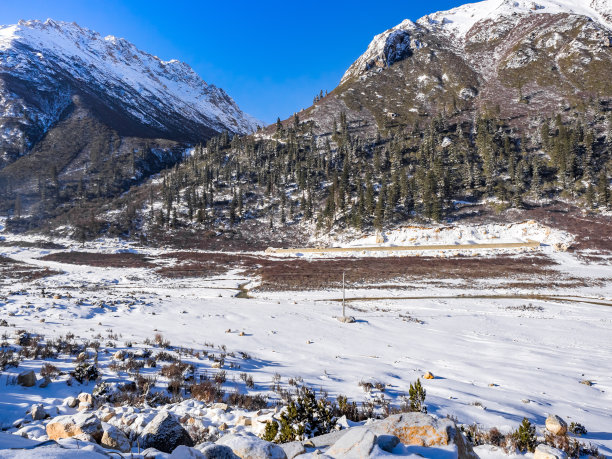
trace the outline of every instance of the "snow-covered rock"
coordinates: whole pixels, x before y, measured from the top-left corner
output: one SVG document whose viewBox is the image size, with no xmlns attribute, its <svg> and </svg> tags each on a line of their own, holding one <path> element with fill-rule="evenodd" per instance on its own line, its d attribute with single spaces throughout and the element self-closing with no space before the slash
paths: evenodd
<svg viewBox="0 0 612 459">
<path fill-rule="evenodd" d="M 129 452 L 131 447 L 129 440 L 125 434 L 118 428 L 114 426 L 108 424 L 104 424 L 103 427 L 104 432 L 100 441 L 100 444 L 106 448 L 117 450 L 123 452 Z"/>
<path fill-rule="evenodd" d="M 327 452 L 327 454 L 337 458 L 368 458 L 377 442 L 377 437 L 373 432 L 363 427 L 357 427 L 351 429 L 330 448 Z"/>
<path fill-rule="evenodd" d="M 537 446 L 533 456 L 534 459 L 566 459 L 568 454 L 558 449 L 548 445 L 541 444 Z"/>
<path fill-rule="evenodd" d="M 279 446 L 273 443 L 268 442 L 252 435 L 234 435 L 230 434 L 222 437 L 216 444 L 228 446 L 238 456 L 243 459 L 286 459 L 287 457 L 283 449 Z"/>
<path fill-rule="evenodd" d="M 30 412 L 31 415 L 33 420 L 42 420 L 46 418 L 47 414 L 42 404 L 36 404 L 31 407 Z"/>
</svg>

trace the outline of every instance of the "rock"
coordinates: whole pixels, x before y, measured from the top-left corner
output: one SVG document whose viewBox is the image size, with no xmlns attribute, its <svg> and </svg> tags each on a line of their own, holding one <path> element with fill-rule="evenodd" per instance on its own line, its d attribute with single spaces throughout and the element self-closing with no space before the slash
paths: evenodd
<svg viewBox="0 0 612 459">
<path fill-rule="evenodd" d="M 432 372 L 427 371 L 424 375 L 423 378 L 429 380 L 433 379 L 435 378 Z"/>
<path fill-rule="evenodd" d="M 31 371 L 25 371 L 20 373 L 17 377 L 17 383 L 22 386 L 27 387 L 31 387 L 35 385 L 36 383 L 36 376 L 34 371 L 30 370 Z"/>
<path fill-rule="evenodd" d="M 92 404 L 88 403 L 80 402 L 77 409 L 79 411 L 87 411 L 92 409 Z"/>
<path fill-rule="evenodd" d="M 257 437 L 251 435 L 247 436 L 233 435 L 229 434 L 222 437 L 217 442 L 217 444 L 227 446 L 232 449 L 233 453 L 242 459 L 287 459 L 285 452 L 280 446 L 263 440 Z"/>
<path fill-rule="evenodd" d="M 82 442 L 92 443 L 96 444 L 97 443 L 95 438 L 91 435 L 86 433 L 83 433 L 70 437 L 70 439 L 75 440 L 84 441 Z"/>
<path fill-rule="evenodd" d="M 115 416 L 115 412 L 111 410 L 110 411 L 102 413 L 102 415 L 101 419 L 103 422 L 107 422 Z"/>
<path fill-rule="evenodd" d="M 331 447 L 327 452 L 327 454 L 337 458 L 346 458 L 357 459 L 361 458 L 365 459 L 369 457 L 377 441 L 376 435 L 368 429 L 363 427 L 357 427 L 351 429 L 335 443 Z"/>
<path fill-rule="evenodd" d="M 580 383 L 588 386 L 592 386 L 593 385 L 592 381 L 588 380 L 581 380 Z"/>
<path fill-rule="evenodd" d="M 68 397 L 64 400 L 63 404 L 71 408 L 76 408 L 79 402 L 75 397 Z"/>
<path fill-rule="evenodd" d="M 147 448 L 153 447 L 163 452 L 170 453 L 180 445 L 190 446 L 194 445 L 193 441 L 187 432 L 181 425 L 177 417 L 166 411 L 160 411 L 147 425 L 140 436 L 140 447 Z"/>
<path fill-rule="evenodd" d="M 142 453 L 144 459 L 164 459 L 168 458 L 168 454 L 161 452 L 158 450 L 154 448 L 146 448 Z"/>
<path fill-rule="evenodd" d="M 541 444 L 536 447 L 533 459 L 566 459 L 567 457 L 566 453 L 549 445 Z"/>
<path fill-rule="evenodd" d="M 380 435 L 377 439 L 377 443 L 380 448 L 384 451 L 391 453 L 393 450 L 400 442 L 399 438 L 393 435 Z"/>
<path fill-rule="evenodd" d="M 355 323 L 356 321 L 355 317 L 351 316 L 341 316 L 337 317 L 337 320 L 344 323 Z"/>
<path fill-rule="evenodd" d="M 203 455 L 207 459 L 239 459 L 228 446 L 221 445 L 215 444 L 210 443 L 197 448 Z"/>
<path fill-rule="evenodd" d="M 251 426 L 252 424 L 252 419 L 244 416 L 240 416 L 236 422 L 235 425 L 240 426 Z"/>
<path fill-rule="evenodd" d="M 125 354 L 123 350 L 120 350 L 114 353 L 113 357 L 116 360 L 124 360 L 125 356 Z"/>
<path fill-rule="evenodd" d="M 193 458 L 202 459 L 207 458 L 197 449 L 192 447 L 188 447 L 184 445 L 180 445 L 170 454 L 169 458 L 176 459 L 182 459 Z"/>
<path fill-rule="evenodd" d="M 560 417 L 556 415 L 551 415 L 547 417 L 545 423 L 546 429 L 554 435 L 566 435 L 568 426 L 566 422 Z"/>
<path fill-rule="evenodd" d="M 101 445 L 107 448 L 117 450 L 125 453 L 131 451 L 131 445 L 129 440 L 125 434 L 118 428 L 114 426 L 107 424 L 103 426 L 104 431 L 100 443 Z"/>
<path fill-rule="evenodd" d="M 279 445 L 284 451 L 288 459 L 292 459 L 302 454 L 306 453 L 306 450 L 302 442 L 298 441 L 293 441 L 295 442 L 291 442 Z"/>
<path fill-rule="evenodd" d="M 220 409 L 224 411 L 228 411 L 228 405 L 225 403 L 215 403 L 210 407 L 213 409 Z"/>
<path fill-rule="evenodd" d="M 33 420 L 42 420 L 46 418 L 47 414 L 42 404 L 36 404 L 38 405 L 33 405 L 30 410 L 30 414 L 31 414 Z"/>
<path fill-rule="evenodd" d="M 417 445 L 426 447 L 456 445 L 459 459 L 475 459 L 478 457 L 467 442 L 453 421 L 449 419 L 439 419 L 423 413 L 406 413 L 391 416 L 381 421 L 374 422 L 366 427 L 377 436 L 388 435 L 393 435 L 397 437 L 402 444 L 409 445 Z"/>
<path fill-rule="evenodd" d="M 47 424 L 46 429 L 47 434 L 51 440 L 55 440 L 73 437 L 82 434 L 86 434 L 91 435 L 97 442 L 101 439 L 103 434 L 103 430 L 101 422 L 95 415 L 88 413 L 80 413 L 70 417 L 70 415 L 57 417 Z"/>
<path fill-rule="evenodd" d="M 51 382 L 51 379 L 47 376 L 45 376 L 39 385 L 40 388 L 44 388 L 48 386 Z"/>
<path fill-rule="evenodd" d="M 228 425 L 225 423 L 223 423 L 218 426 L 218 430 L 223 431 L 227 430 L 228 429 Z"/>
<path fill-rule="evenodd" d="M 79 394 L 77 398 L 79 402 L 84 403 L 93 404 L 93 398 L 91 394 L 84 392 L 83 392 Z"/>
</svg>

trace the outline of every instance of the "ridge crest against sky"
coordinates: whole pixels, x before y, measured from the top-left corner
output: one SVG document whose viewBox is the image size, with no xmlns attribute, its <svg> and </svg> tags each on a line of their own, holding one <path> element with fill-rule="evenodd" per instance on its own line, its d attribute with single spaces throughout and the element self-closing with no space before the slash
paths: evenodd
<svg viewBox="0 0 612 459">
<path fill-rule="evenodd" d="M 222 88 L 229 93 L 243 111 L 271 124 L 277 117 L 286 118 L 296 111 L 311 105 L 313 98 L 321 89 L 330 91 L 336 87 L 347 68 L 363 53 L 374 36 L 406 19 L 415 20 L 427 14 L 456 7 L 466 2 L 454 0 L 441 0 L 424 3 L 408 1 L 385 2 L 384 6 L 370 1 L 307 2 L 299 6 L 277 1 L 256 3 L 248 1 L 226 2 L 200 1 L 179 1 L 171 3 L 155 0 L 107 0 L 95 3 L 75 0 L 33 0 L 26 3 L 6 2 L 0 10 L 0 25 L 14 24 L 21 20 L 52 18 L 59 21 L 75 22 L 104 36 L 111 35 L 124 38 L 139 48 L 166 61 L 176 59 L 186 62 L 207 82 Z"/>
</svg>

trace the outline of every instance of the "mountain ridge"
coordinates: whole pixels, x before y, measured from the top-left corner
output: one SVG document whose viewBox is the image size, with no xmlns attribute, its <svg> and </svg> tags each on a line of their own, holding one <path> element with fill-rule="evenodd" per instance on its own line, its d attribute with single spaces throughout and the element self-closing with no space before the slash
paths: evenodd
<svg viewBox="0 0 612 459">
<path fill-rule="evenodd" d="M 225 91 L 204 81 L 186 64 L 177 60 L 164 61 L 137 48 L 127 40 L 111 36 L 103 37 L 99 34 L 76 24 L 48 19 L 44 22 L 36 20 L 0 27 L 0 90 L 5 120 L 20 112 L 43 133 L 60 118 L 61 114 L 71 103 L 71 96 L 79 92 L 94 93 L 117 111 L 122 111 L 139 124 L 151 131 L 150 136 L 168 136 L 183 140 L 197 140 L 225 130 L 246 135 L 263 123 L 243 113 Z M 27 93 L 30 83 L 39 91 L 50 93 L 48 99 L 32 103 Z M 5 140 L 19 135 L 16 131 L 9 133 L 4 129 Z M 29 147 L 37 138 L 25 140 Z"/>
</svg>

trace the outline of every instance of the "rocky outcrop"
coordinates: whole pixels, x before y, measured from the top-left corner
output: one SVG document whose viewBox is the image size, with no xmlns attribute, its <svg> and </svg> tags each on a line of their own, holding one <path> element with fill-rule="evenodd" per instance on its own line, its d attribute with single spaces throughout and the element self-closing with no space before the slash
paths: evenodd
<svg viewBox="0 0 612 459">
<path fill-rule="evenodd" d="M 410 452 L 410 446 L 432 448 L 432 454 L 439 454 L 449 458 L 454 457 L 458 459 L 478 459 L 478 457 L 452 420 L 448 419 L 440 419 L 433 416 L 421 413 L 405 413 L 391 416 L 381 421 L 376 421 L 364 426 L 354 427 L 298 442 L 293 442 L 282 446 L 289 459 L 298 458 L 317 450 L 325 453 L 327 457 L 342 459 L 373 458 L 390 454 L 404 455 Z M 403 450 L 395 451 L 396 447 L 401 449 L 400 443 L 405 446 Z M 418 454 L 422 454 L 422 449 L 419 449 Z"/>
<path fill-rule="evenodd" d="M 193 447 L 194 443 L 188 433 L 182 426 L 178 418 L 174 415 L 166 411 L 162 411 L 153 418 L 143 431 L 140 437 L 140 445 L 144 448 L 154 448 L 163 452 L 170 453 L 179 446 L 183 445 Z"/>
</svg>

